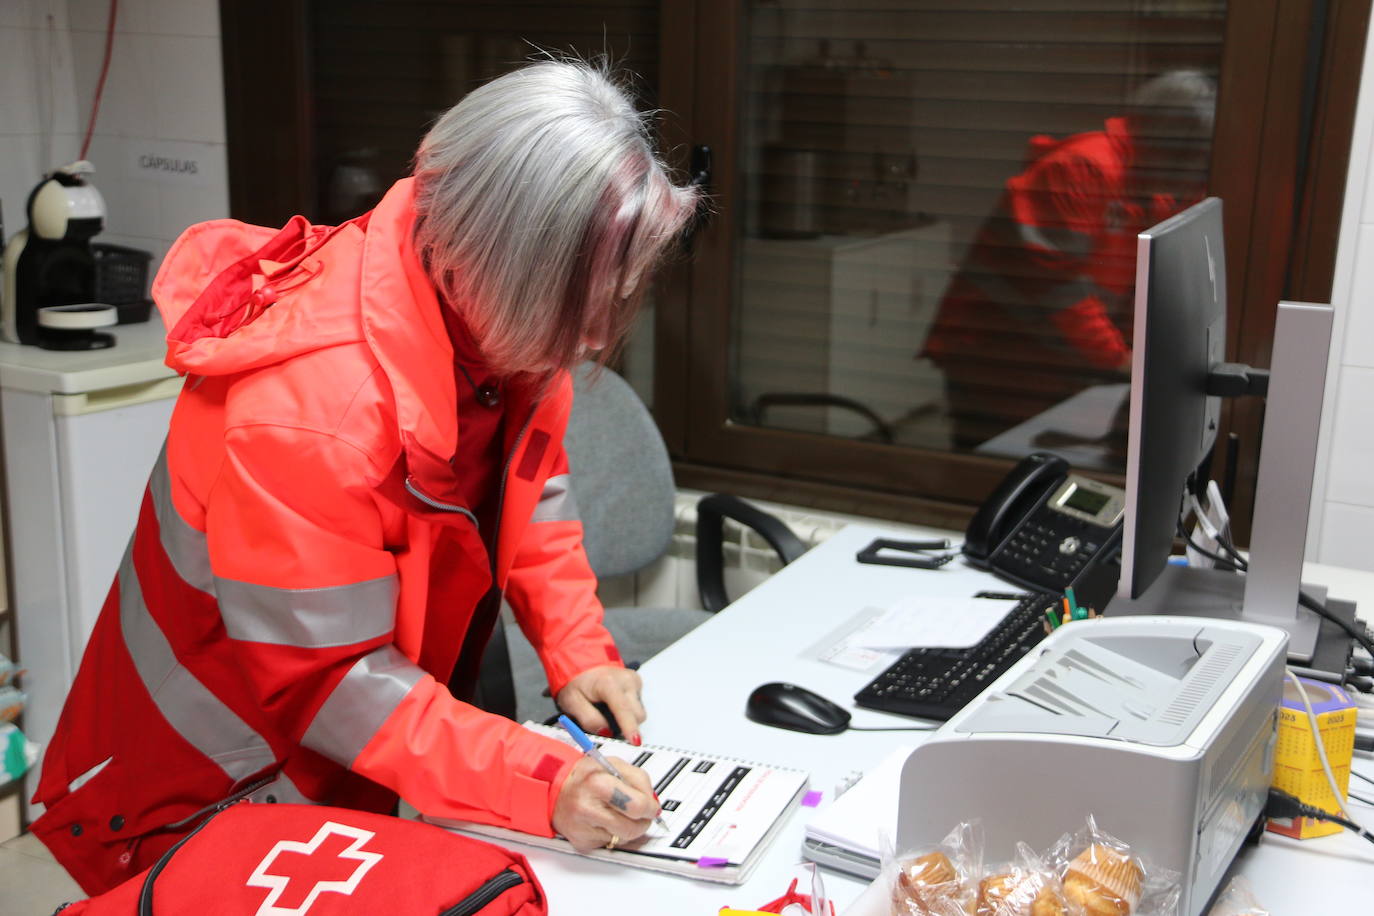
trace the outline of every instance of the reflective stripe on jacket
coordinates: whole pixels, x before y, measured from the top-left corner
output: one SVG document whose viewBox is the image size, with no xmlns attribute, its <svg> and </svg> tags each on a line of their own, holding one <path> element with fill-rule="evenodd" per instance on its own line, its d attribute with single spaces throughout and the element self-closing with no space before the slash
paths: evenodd
<svg viewBox="0 0 1374 916">
<path fill-rule="evenodd" d="M 397 184 L 372 213 L 339 227 L 314 227 L 298 216 L 279 232 L 226 220 L 192 226 L 169 252 L 153 291 L 169 331 L 168 364 L 187 375 L 165 448 L 151 476 L 136 530 L 101 613 L 47 754 L 35 799 L 47 808 L 33 829 L 88 892 L 96 893 L 141 870 L 189 828 L 200 809 L 259 781 L 254 797 L 390 810 L 396 793 L 427 814 L 483 821 L 548 836 L 553 804 L 577 752 L 455 699 L 446 687 L 480 600 L 496 580 L 543 659 L 554 690 L 588 667 L 621 661 L 605 629 L 567 485 L 568 465 L 561 444 L 573 396 L 566 372 L 542 389 L 510 384 L 501 508 L 493 558 L 459 496 L 453 465 L 465 460 L 454 386 L 453 353 L 435 295 L 410 243 L 413 190 L 407 179 Z"/>
</svg>

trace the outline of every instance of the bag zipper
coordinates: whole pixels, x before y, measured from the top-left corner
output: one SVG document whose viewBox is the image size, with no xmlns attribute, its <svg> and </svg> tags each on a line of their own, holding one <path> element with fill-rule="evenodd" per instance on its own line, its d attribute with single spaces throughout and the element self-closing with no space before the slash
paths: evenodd
<svg viewBox="0 0 1374 916">
<path fill-rule="evenodd" d="M 208 817 L 168 849 L 150 869 L 141 889 L 138 902 L 138 916 L 154 916 L 152 903 L 154 886 L 155 881 L 175 853 L 187 842 L 214 820 L 214 815 Z M 213 813 L 217 814 L 230 804 L 243 800 L 239 798 L 227 803 Z"/>
<path fill-rule="evenodd" d="M 280 772 L 273 772 L 236 791 L 226 798 L 162 829 L 173 829 L 203 814 L 209 813 L 204 820 L 179 840 L 165 852 L 149 870 L 139 894 L 138 905 L 138 916 L 153 916 L 153 887 L 156 879 L 175 853 L 188 841 L 214 820 L 215 816 L 234 804 L 244 801 L 252 793 L 274 781 Z"/>
<path fill-rule="evenodd" d="M 455 905 L 441 912 L 438 916 L 472 916 L 480 911 L 503 893 L 525 882 L 523 877 L 511 869 L 507 868 L 487 881 L 477 889 Z"/>
</svg>

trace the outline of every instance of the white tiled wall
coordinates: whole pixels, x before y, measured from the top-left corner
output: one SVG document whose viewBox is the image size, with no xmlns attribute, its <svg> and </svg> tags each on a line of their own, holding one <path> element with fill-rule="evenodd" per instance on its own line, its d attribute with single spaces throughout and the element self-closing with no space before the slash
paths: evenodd
<svg viewBox="0 0 1374 916">
<path fill-rule="evenodd" d="M 65 0 L 3 0 L 0 4 L 0 112 L 0 196 L 7 238 L 25 225 L 24 208 L 29 192 L 52 163 L 74 160 L 79 148 L 72 56 L 67 25 L 67 12 Z"/>
<path fill-rule="evenodd" d="M 110 207 L 105 240 L 152 250 L 159 259 L 179 233 L 194 222 L 228 215 L 228 193 L 218 1 L 214 0 L 120 0 L 115 46 L 90 155 L 98 170 L 97 182 Z M 88 112 L 102 60 L 109 0 L 68 0 L 78 111 Z"/>
<path fill-rule="evenodd" d="M 1336 316 L 1309 530 L 1308 560 L 1374 570 L 1374 167 L 1374 41 L 1368 41 L 1363 69 L 1332 295 Z"/>
<path fill-rule="evenodd" d="M 97 240 L 152 250 L 158 258 L 189 223 L 228 215 L 228 197 L 218 0 L 120 0 L 111 61 L 89 157 L 97 169 L 93 180 L 107 202 L 106 230 Z M 4 103 L 0 110 L 0 192 L 8 234 L 23 228 L 25 197 L 44 172 L 78 157 L 103 58 L 110 0 L 0 0 L 0 74 Z"/>
</svg>

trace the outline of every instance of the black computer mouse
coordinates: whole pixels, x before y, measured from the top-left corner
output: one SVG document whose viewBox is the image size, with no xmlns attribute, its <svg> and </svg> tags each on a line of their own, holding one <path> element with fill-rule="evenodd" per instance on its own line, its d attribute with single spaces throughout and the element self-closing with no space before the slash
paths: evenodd
<svg viewBox="0 0 1374 916">
<path fill-rule="evenodd" d="M 772 682 L 760 686 L 751 693 L 746 706 L 746 714 L 749 719 L 762 724 L 813 734 L 834 734 L 842 732 L 847 728 L 851 717 L 849 712 L 826 698 L 806 689 L 790 683 Z"/>
</svg>

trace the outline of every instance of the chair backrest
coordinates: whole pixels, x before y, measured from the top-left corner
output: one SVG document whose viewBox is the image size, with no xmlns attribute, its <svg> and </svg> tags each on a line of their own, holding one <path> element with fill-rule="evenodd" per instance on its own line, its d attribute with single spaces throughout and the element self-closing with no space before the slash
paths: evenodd
<svg viewBox="0 0 1374 916">
<path fill-rule="evenodd" d="M 638 570 L 659 558 L 666 551 L 674 530 L 675 485 L 666 446 L 646 406 L 625 380 L 607 368 L 599 370 L 589 361 L 573 369 L 574 401 L 565 440 L 571 470 L 570 481 L 584 527 L 584 541 L 590 564 L 599 577 L 617 576 Z"/>
</svg>

